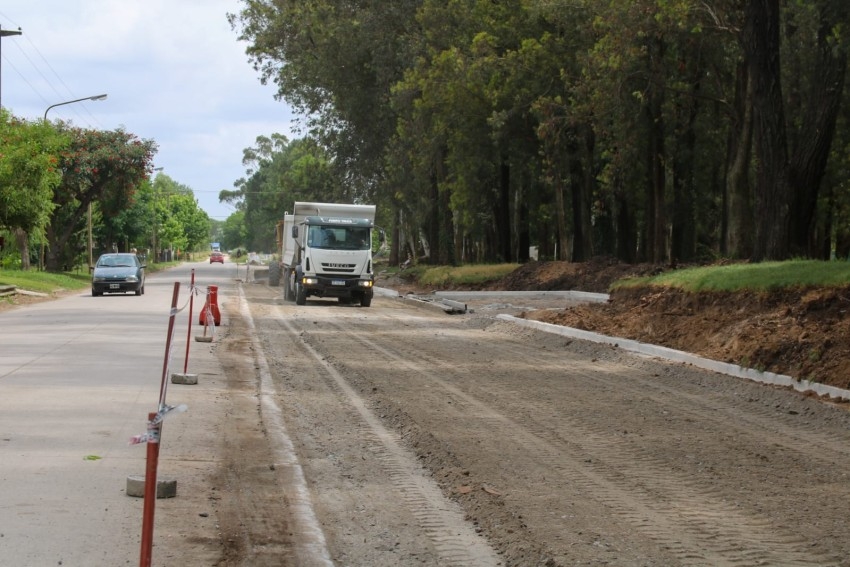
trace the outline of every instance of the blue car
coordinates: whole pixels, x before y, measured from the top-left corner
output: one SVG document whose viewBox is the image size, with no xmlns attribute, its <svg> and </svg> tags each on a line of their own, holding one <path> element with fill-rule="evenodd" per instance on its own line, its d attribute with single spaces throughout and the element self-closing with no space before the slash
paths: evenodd
<svg viewBox="0 0 850 567">
<path fill-rule="evenodd" d="M 135 253 L 108 253 L 100 256 L 97 261 L 92 274 L 92 296 L 100 296 L 106 293 L 125 293 L 132 292 L 138 296 L 144 294 L 145 272 L 145 266 Z"/>
</svg>

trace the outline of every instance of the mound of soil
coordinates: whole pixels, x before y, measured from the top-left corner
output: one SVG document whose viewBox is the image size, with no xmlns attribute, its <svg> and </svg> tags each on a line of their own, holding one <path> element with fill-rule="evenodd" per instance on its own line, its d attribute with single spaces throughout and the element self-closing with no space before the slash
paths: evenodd
<svg viewBox="0 0 850 567">
<path fill-rule="evenodd" d="M 654 275 L 663 271 L 660 266 L 648 264 L 626 264 L 609 257 L 600 257 L 584 263 L 552 262 L 531 262 L 523 265 L 501 280 L 488 285 L 483 289 L 492 290 L 521 291 L 551 291 L 574 290 L 607 294 L 612 282 L 629 277 Z"/>
<path fill-rule="evenodd" d="M 664 288 L 639 287 L 613 292 L 608 303 L 590 304 L 553 311 L 543 310 L 524 313 L 527 318 L 639 341 L 693 353 L 708 358 L 830 385 L 850 390 L 850 325 L 850 286 L 839 288 L 803 288 L 761 293 L 690 293 Z M 656 274 L 664 269 L 656 265 L 625 264 L 610 258 L 598 258 L 586 263 L 532 262 L 522 266 L 501 280 L 482 287 L 487 290 L 571 290 L 608 293 L 611 283 L 623 278 Z M 407 288 L 421 294 L 414 282 L 406 282 Z"/>
<path fill-rule="evenodd" d="M 670 289 L 641 288 L 615 292 L 608 303 L 583 305 L 558 311 L 539 311 L 527 313 L 528 318 L 640 341 L 693 353 L 711 359 L 814 381 L 850 390 L 850 376 L 846 370 L 850 355 L 850 320 L 845 316 L 850 303 L 850 288 L 785 290 L 771 293 L 706 293 L 692 294 Z"/>
</svg>

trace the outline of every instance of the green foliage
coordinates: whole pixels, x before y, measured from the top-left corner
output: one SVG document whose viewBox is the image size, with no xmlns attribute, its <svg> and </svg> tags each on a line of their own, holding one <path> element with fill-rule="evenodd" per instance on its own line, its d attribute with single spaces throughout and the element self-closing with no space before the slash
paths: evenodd
<svg viewBox="0 0 850 567">
<path fill-rule="evenodd" d="M 23 230 L 28 233 L 42 233 L 55 206 L 52 202 L 53 190 L 60 182 L 62 173 L 57 158 L 57 153 L 68 147 L 71 138 L 60 134 L 42 122 L 29 122 L 15 118 L 0 108 L 0 227 Z"/>
<path fill-rule="evenodd" d="M 230 18 L 263 80 L 276 84 L 279 96 L 304 113 L 308 148 L 300 154 L 299 141 L 264 139 L 246 153 L 249 175 L 223 196 L 243 210 L 247 247 L 269 248 L 275 222 L 291 201 L 306 194 L 326 200 L 376 203 L 398 234 L 393 244 L 407 247 L 398 258 L 430 256 L 429 262 L 522 260 L 528 245 L 536 245 L 545 256 L 581 259 L 606 252 L 626 261 L 745 257 L 754 237 L 767 238 L 765 228 L 780 225 L 792 235 L 774 247 L 780 251 L 785 241 L 810 242 L 808 249 L 793 251 L 811 258 L 850 254 L 850 192 L 846 189 L 848 105 L 842 105 L 838 128 L 826 102 L 840 100 L 846 68 L 848 3 L 825 0 L 781 3 L 782 72 L 768 77 L 770 84 L 783 86 L 790 158 L 775 169 L 797 168 L 787 181 L 805 177 L 775 211 L 793 211 L 790 220 L 769 211 L 740 223 L 741 212 L 771 195 L 756 183 L 758 167 L 752 151 L 773 139 L 762 131 L 759 146 L 745 132 L 750 114 L 741 101 L 754 100 L 743 73 L 746 22 L 760 23 L 746 3 L 649 0 L 602 2 L 595 0 L 400 0 L 396 2 L 304 0 L 299 2 L 248 1 Z M 841 148 L 821 160 L 835 129 Z M 741 207 L 730 208 L 732 191 Z"/>
<path fill-rule="evenodd" d="M 286 213 L 292 211 L 295 201 L 352 202 L 355 198 L 345 191 L 345 183 L 337 176 L 324 149 L 311 138 L 289 141 L 286 137 L 276 134 L 271 137 L 259 136 L 255 147 L 243 150 L 243 163 L 246 167 L 247 178 L 236 183 L 237 190 L 227 194 L 228 198 L 240 201 L 244 226 L 238 229 L 229 222 L 227 230 L 228 241 L 237 246 L 242 245 L 251 250 L 274 251 L 275 225 Z"/>
<path fill-rule="evenodd" d="M 838 261 L 793 260 L 782 262 L 745 263 L 689 268 L 667 272 L 651 277 L 629 278 L 615 283 L 612 288 L 624 287 L 649 286 L 672 287 L 694 292 L 703 291 L 763 291 L 787 288 L 824 287 L 846 287 L 850 281 L 850 262 Z"/>
</svg>

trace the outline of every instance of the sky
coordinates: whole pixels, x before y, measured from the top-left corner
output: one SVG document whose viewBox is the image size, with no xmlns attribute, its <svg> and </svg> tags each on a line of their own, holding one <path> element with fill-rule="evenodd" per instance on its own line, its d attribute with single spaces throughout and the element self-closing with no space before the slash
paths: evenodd
<svg viewBox="0 0 850 567">
<path fill-rule="evenodd" d="M 218 201 L 219 191 L 233 189 L 234 182 L 247 174 L 242 162 L 243 149 L 254 146 L 257 137 L 279 133 L 294 139 L 296 117 L 284 102 L 275 100 L 275 85 L 262 85 L 245 52 L 247 46 L 230 27 L 225 14 L 240 11 L 242 4 L 239 0 L 4 0 L 0 6 L 0 26 L 4 30 L 21 30 L 21 35 L 0 38 L 0 105 L 17 117 L 33 120 L 42 119 L 71 121 L 75 126 L 103 130 L 123 129 L 143 139 L 155 140 L 159 148 L 152 164 L 175 181 L 192 189 L 200 206 L 213 220 L 225 220 L 236 209 Z M 107 93 L 107 100 L 77 102 L 48 109 L 51 105 Z"/>
</svg>

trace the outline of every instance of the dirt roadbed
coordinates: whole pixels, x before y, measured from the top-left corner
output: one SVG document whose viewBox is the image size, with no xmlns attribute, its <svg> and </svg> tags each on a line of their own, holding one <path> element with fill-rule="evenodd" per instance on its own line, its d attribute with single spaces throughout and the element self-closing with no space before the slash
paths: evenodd
<svg viewBox="0 0 850 567">
<path fill-rule="evenodd" d="M 846 503 L 850 494 L 850 414 L 845 410 L 799 394 L 517 326 L 492 316 L 513 308 L 496 300 L 468 315 L 450 316 L 396 299 L 378 296 L 369 309 L 312 299 L 302 308 L 281 300 L 277 289 L 247 284 L 222 303 L 227 320 L 216 345 L 227 393 L 217 400 L 218 435 L 209 437 L 211 460 L 206 475 L 180 505 L 159 514 L 165 528 L 192 522 L 195 528 L 158 544 L 175 566 L 193 555 L 218 556 L 216 565 L 825 565 L 843 565 L 850 554 L 850 530 L 846 523 Z M 210 521 L 198 522 L 198 509 L 210 514 Z M 179 470 L 181 457 L 172 453 L 172 465 Z"/>
</svg>

